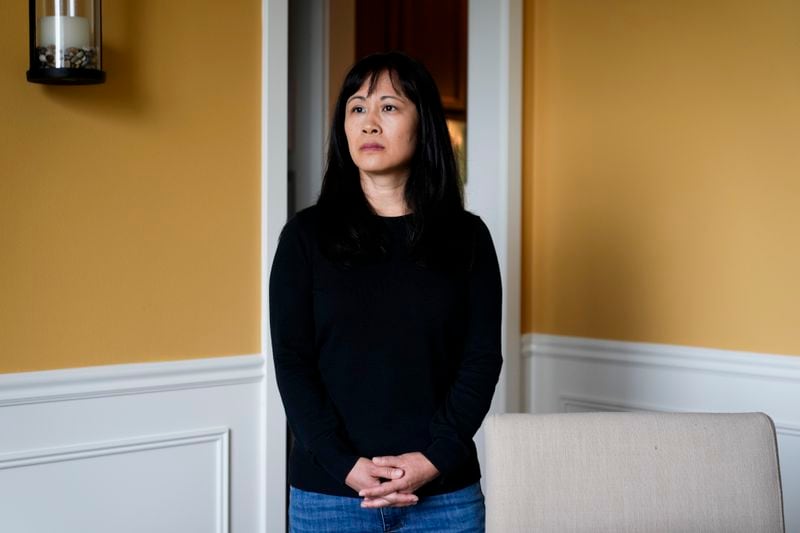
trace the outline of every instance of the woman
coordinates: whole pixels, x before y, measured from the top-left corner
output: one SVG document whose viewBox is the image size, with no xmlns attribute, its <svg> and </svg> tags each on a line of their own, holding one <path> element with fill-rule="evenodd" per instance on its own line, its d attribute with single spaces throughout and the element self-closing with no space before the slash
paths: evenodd
<svg viewBox="0 0 800 533">
<path fill-rule="evenodd" d="M 270 320 L 276 377 L 290 427 L 297 440 L 289 461 L 289 521 L 291 532 L 331 531 L 484 531 L 484 502 L 479 483 L 480 472 L 473 438 L 488 410 L 502 364 L 500 349 L 501 285 L 498 262 L 488 229 L 478 216 L 466 212 L 439 94 L 432 77 L 422 65 L 399 52 L 367 56 L 352 67 L 339 94 L 330 134 L 328 162 L 318 203 L 297 213 L 283 228 L 270 275 Z"/>
</svg>

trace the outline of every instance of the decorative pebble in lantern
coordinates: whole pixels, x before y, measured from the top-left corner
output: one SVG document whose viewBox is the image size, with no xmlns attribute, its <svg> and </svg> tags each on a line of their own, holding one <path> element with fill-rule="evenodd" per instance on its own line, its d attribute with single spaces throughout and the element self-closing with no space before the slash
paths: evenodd
<svg viewBox="0 0 800 533">
<path fill-rule="evenodd" d="M 101 0 L 29 0 L 29 24 L 30 68 L 27 73 L 27 80 L 36 83 L 68 85 L 97 84 L 105 82 L 105 73 L 102 69 L 102 61 Z"/>
</svg>

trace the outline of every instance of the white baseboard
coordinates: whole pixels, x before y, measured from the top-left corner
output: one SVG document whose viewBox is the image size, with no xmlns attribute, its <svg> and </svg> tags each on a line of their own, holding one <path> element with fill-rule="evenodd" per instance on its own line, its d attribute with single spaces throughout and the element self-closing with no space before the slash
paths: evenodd
<svg viewBox="0 0 800 533">
<path fill-rule="evenodd" d="M 772 418 L 776 426 L 784 495 L 787 532 L 800 532 L 800 508 L 789 503 L 800 501 L 800 375 L 800 357 L 667 345 L 603 340 L 527 333 L 522 339 L 525 399 L 524 405 L 527 412 L 540 413 L 583 411 L 627 411 L 640 410 L 686 412 L 764 412 Z"/>
<path fill-rule="evenodd" d="M 237 531 L 258 531 L 266 504 L 260 500 L 264 454 L 262 439 L 264 357 L 250 355 L 157 363 L 131 364 L 0 375 L 0 531 L 28 533 L 51 532 L 169 532 L 228 533 L 233 522 Z"/>
</svg>

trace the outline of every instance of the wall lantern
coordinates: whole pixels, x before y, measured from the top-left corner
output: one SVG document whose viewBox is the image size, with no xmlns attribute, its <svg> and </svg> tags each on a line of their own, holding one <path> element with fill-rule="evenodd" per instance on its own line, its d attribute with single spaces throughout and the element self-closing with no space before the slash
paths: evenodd
<svg viewBox="0 0 800 533">
<path fill-rule="evenodd" d="M 101 0 L 29 0 L 29 32 L 30 68 L 27 72 L 27 81 L 35 83 L 69 85 L 98 84 L 105 82 L 105 73 L 102 69 L 102 59 Z"/>
</svg>

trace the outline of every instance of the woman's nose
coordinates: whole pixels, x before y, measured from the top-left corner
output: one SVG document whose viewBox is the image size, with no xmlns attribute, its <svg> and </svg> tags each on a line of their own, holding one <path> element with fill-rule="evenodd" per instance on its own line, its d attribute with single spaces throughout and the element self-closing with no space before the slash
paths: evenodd
<svg viewBox="0 0 800 533">
<path fill-rule="evenodd" d="M 379 123 L 379 118 L 376 114 L 374 110 L 368 109 L 366 114 L 362 116 L 363 121 L 362 126 L 362 132 L 365 134 L 376 134 L 380 133 L 381 129 Z"/>
<path fill-rule="evenodd" d="M 380 132 L 380 129 L 376 122 L 372 120 L 366 120 L 362 127 L 362 132 L 366 134 L 376 134 Z"/>
</svg>

